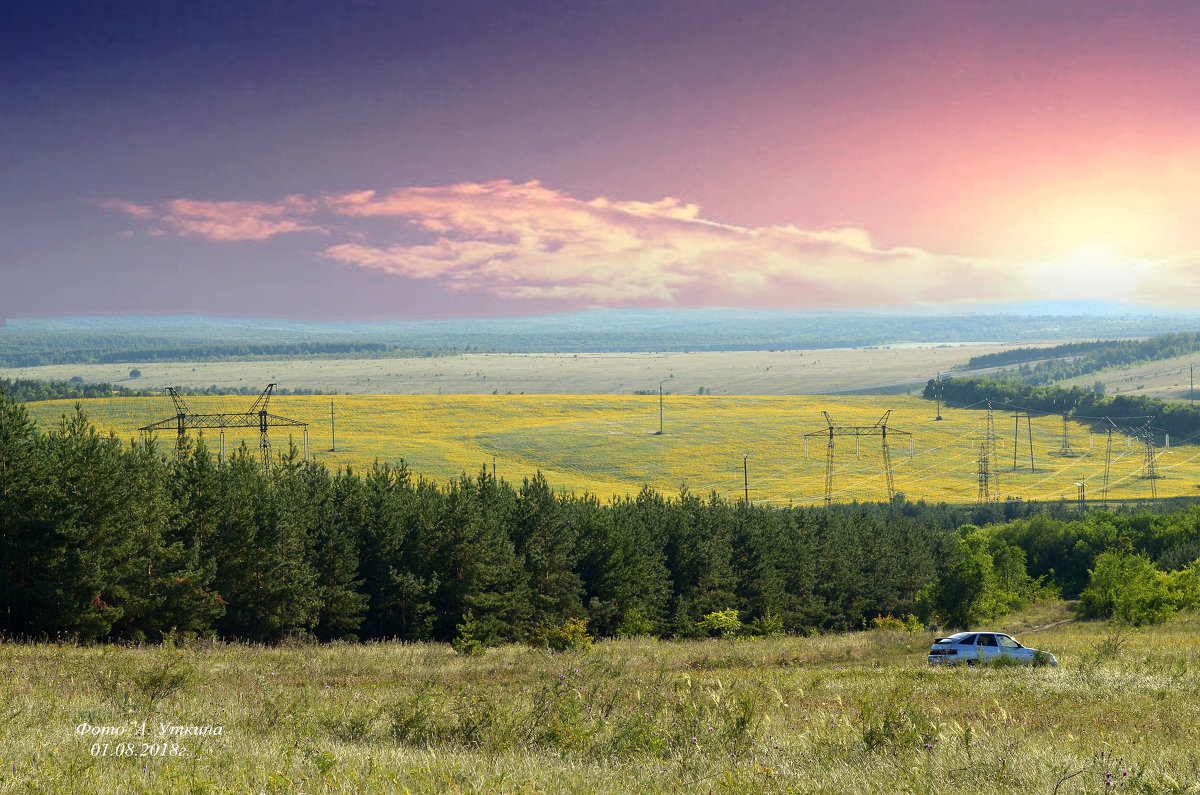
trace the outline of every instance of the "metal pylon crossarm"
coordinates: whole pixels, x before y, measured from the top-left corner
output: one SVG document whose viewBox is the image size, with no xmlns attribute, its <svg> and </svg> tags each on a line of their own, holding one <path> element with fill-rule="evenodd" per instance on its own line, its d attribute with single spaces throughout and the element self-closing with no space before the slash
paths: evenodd
<svg viewBox="0 0 1200 795">
<path fill-rule="evenodd" d="M 177 412 L 176 416 L 152 423 L 139 429 L 142 433 L 151 433 L 169 428 L 176 428 L 178 433 L 177 451 L 183 448 L 182 440 L 187 430 L 198 429 L 258 428 L 260 436 L 260 454 L 264 470 L 270 470 L 270 451 L 269 427 L 300 427 L 307 439 L 307 423 L 291 418 L 268 413 L 267 406 L 276 384 L 271 383 L 255 402 L 249 411 L 222 413 L 197 413 L 192 411 L 174 388 L 169 387 L 168 392 L 174 401 Z M 305 454 L 307 459 L 307 443 L 305 443 Z"/>
<path fill-rule="evenodd" d="M 805 434 L 805 437 L 827 436 L 826 470 L 824 502 L 827 508 L 832 504 L 835 436 L 879 436 L 881 440 L 881 449 L 883 461 L 883 468 L 887 492 L 887 499 L 890 503 L 894 497 L 894 484 L 891 464 L 887 422 L 892 410 L 888 410 L 873 426 L 845 426 L 836 422 L 826 410 L 822 412 L 827 424 L 827 428 Z M 910 432 L 891 429 L 893 435 L 897 434 L 911 436 Z"/>
</svg>

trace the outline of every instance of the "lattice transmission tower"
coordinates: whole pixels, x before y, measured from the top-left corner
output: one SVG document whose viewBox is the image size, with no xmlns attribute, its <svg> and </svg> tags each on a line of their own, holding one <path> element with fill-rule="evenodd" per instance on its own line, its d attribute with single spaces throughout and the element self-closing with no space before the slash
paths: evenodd
<svg viewBox="0 0 1200 795">
<path fill-rule="evenodd" d="M 174 387 L 166 387 L 176 409 L 175 416 L 152 423 L 139 429 L 144 437 L 156 431 L 173 428 L 177 431 L 176 446 L 177 456 L 186 449 L 185 439 L 188 429 L 218 429 L 220 433 L 219 462 L 225 463 L 225 428 L 259 428 L 259 445 L 261 461 L 264 471 L 270 472 L 271 460 L 271 446 L 268 428 L 283 426 L 303 428 L 303 450 L 306 462 L 309 457 L 309 439 L 307 423 L 298 420 L 269 413 L 266 409 L 277 383 L 270 383 L 248 411 L 233 413 L 197 413 L 193 412 Z"/>
<path fill-rule="evenodd" d="M 993 409 L 990 399 L 987 403 L 987 420 L 985 441 L 987 454 L 989 459 L 989 467 L 993 489 L 998 492 L 999 488 L 999 462 L 997 445 L 998 437 L 995 428 Z"/>
<path fill-rule="evenodd" d="M 1141 478 L 1150 481 L 1151 498 L 1155 503 L 1158 499 L 1156 481 L 1161 477 L 1158 471 L 1156 459 L 1157 453 L 1154 441 L 1153 430 L 1148 423 L 1139 431 L 1145 446 L 1145 456 Z"/>
<path fill-rule="evenodd" d="M 1059 449 L 1051 454 L 1060 457 L 1068 457 L 1072 458 L 1086 456 L 1086 451 L 1077 451 L 1072 448 L 1069 430 L 1069 422 L 1068 417 L 1074 405 L 1064 400 L 1064 409 L 1061 415 L 1062 419 L 1062 428 L 1061 443 Z"/>
<path fill-rule="evenodd" d="M 826 463 L 824 502 L 826 507 L 831 506 L 833 490 L 835 438 L 839 436 L 879 436 L 881 440 L 882 464 L 886 484 L 887 498 L 890 504 L 895 495 L 889 440 L 889 434 L 907 436 L 910 442 L 910 456 L 912 452 L 912 436 L 911 432 L 889 429 L 887 423 L 892 410 L 888 410 L 873 426 L 845 426 L 838 424 L 826 411 L 822 412 L 827 422 L 827 429 L 812 432 L 805 434 L 806 445 L 808 437 L 827 436 Z"/>
<path fill-rule="evenodd" d="M 986 441 L 980 443 L 977 472 L 978 476 L 978 501 L 981 505 L 990 501 L 990 470 L 989 461 L 990 457 Z"/>
<path fill-rule="evenodd" d="M 1109 424 L 1106 430 L 1107 434 L 1102 494 L 1102 509 L 1107 511 L 1108 507 L 1107 499 L 1109 487 L 1112 450 L 1112 439 L 1113 431 L 1117 429 L 1111 419 L 1105 418 Z"/>
</svg>

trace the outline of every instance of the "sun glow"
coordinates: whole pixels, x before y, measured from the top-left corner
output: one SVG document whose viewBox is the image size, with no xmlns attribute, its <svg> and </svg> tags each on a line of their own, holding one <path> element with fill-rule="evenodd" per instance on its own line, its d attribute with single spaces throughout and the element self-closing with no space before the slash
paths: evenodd
<svg viewBox="0 0 1200 795">
<path fill-rule="evenodd" d="M 1114 245 L 1102 243 L 1077 246 L 1061 256 L 1037 265 L 1033 274 L 1034 285 L 1054 299 L 1126 301 L 1135 294 L 1147 275 L 1145 261 L 1127 257 Z"/>
</svg>

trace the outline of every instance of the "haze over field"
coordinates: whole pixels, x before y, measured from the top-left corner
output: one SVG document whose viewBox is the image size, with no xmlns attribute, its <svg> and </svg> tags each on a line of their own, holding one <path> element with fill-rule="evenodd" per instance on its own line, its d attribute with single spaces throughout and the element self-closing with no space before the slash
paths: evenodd
<svg viewBox="0 0 1200 795">
<path fill-rule="evenodd" d="M 547 354 L 466 354 L 448 357 L 266 360 L 201 362 L 150 362 L 131 365 L 140 375 L 130 378 L 131 364 L 73 364 L 23 368 L 0 368 L 0 378 L 64 380 L 79 376 L 89 383 L 111 383 L 134 389 L 163 389 L 168 386 L 204 388 L 213 385 L 226 388 L 250 385 L 260 389 L 268 380 L 290 389 L 313 389 L 334 393 L 399 394 L 471 393 L 628 394 L 638 391 L 656 391 L 662 380 L 667 394 L 751 394 L 762 395 L 811 394 L 874 389 L 903 392 L 918 391 L 933 374 L 963 363 L 971 356 L 1003 349 L 995 345 L 787 351 Z"/>
</svg>

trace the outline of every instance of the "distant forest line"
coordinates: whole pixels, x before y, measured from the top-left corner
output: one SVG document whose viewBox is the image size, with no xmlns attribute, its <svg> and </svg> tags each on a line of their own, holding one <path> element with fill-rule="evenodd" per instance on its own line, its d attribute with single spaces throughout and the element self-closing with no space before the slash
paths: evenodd
<svg viewBox="0 0 1200 795">
<path fill-rule="evenodd" d="M 9 399 L 19 403 L 63 399 L 80 399 L 123 397 L 157 397 L 163 395 L 163 390 L 133 389 L 109 383 L 84 383 L 82 379 L 44 381 L 31 379 L 5 379 L 0 379 L 0 394 L 6 394 Z M 176 387 L 177 392 L 182 395 L 256 395 L 261 393 L 261 389 L 247 386 L 235 387 L 218 387 L 214 385 L 206 388 Z M 275 395 L 313 395 L 326 394 L 321 391 L 307 388 L 276 388 Z"/>
<path fill-rule="evenodd" d="M 0 623 L 8 637 L 70 637 L 80 641 L 157 639 L 175 632 L 270 643 L 301 632 L 322 639 L 464 640 L 490 644 L 528 640 L 543 628 L 583 620 L 595 635 L 703 636 L 708 614 L 734 609 L 760 633 L 866 628 L 875 617 L 911 615 L 941 626 L 972 626 L 1045 597 L 1081 597 L 1101 615 L 1131 604 L 1151 605 L 1133 619 L 1200 603 L 1200 506 L 1161 513 L 1080 513 L 1069 503 L 1037 507 L 1017 502 L 954 506 L 906 502 L 814 508 L 769 508 L 686 491 L 669 498 L 645 487 L 637 496 L 609 500 L 558 492 L 537 472 L 515 485 L 481 471 L 441 484 L 417 477 L 402 462 L 357 472 L 302 462 L 294 448 L 279 456 L 268 474 L 245 446 L 220 467 L 200 443 L 179 457 L 151 445 L 127 444 L 98 433 L 81 411 L 43 433 L 20 404 L 0 395 Z M 1102 600 L 1092 571 L 1135 573 L 1148 602 Z"/>
<path fill-rule="evenodd" d="M 1200 407 L 1180 401 L 1166 401 L 1142 395 L 1126 394 L 1107 396 L 1095 390 L 1079 387 L 1035 386 L 1012 379 L 974 378 L 929 379 L 922 394 L 928 400 L 940 399 L 953 406 L 982 408 L 991 407 L 999 410 L 1062 414 L 1080 421 L 1094 423 L 1101 433 L 1109 428 L 1104 418 L 1111 418 L 1120 429 L 1131 433 L 1148 422 L 1158 444 L 1163 441 L 1163 434 L 1172 434 L 1177 444 L 1188 441 L 1200 433 Z"/>
<path fill-rule="evenodd" d="M 363 323 L 312 323 L 272 320 L 236 320 L 188 317 L 17 319 L 0 328 L 0 367 L 30 367 L 43 365 L 320 357 L 426 357 L 470 353 L 512 353 L 773 350 L 860 347 L 908 343 L 995 342 L 1112 336 L 1146 336 L 1176 330 L 1183 321 L 1180 317 L 1127 316 L 989 315 L 950 317 L 711 310 L 642 311 L 622 310 L 541 317 Z"/>
<path fill-rule="evenodd" d="M 1174 332 L 1142 340 L 1107 340 L 1071 343 L 1050 347 L 1016 349 L 971 357 L 964 369 L 981 369 L 991 367 L 1016 367 L 1004 373 L 1005 378 L 1033 385 L 1037 385 L 1060 381 L 1112 368 L 1124 367 L 1183 356 L 1200 351 L 1200 333 Z"/>
</svg>

